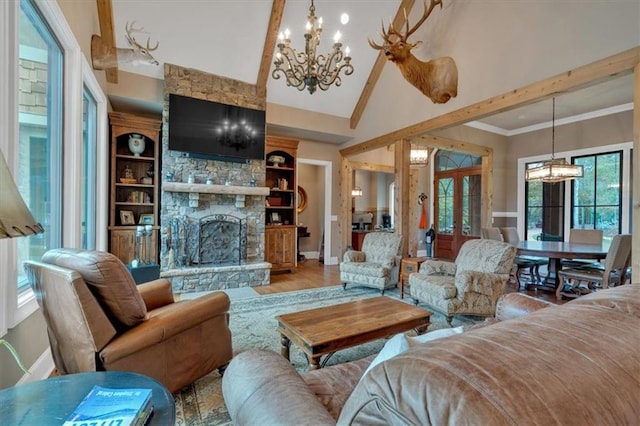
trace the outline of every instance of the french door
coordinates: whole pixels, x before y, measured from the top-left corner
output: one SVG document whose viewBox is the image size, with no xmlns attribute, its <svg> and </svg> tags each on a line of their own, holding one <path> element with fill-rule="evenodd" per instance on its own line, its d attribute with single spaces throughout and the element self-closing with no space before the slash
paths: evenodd
<svg viewBox="0 0 640 426">
<path fill-rule="evenodd" d="M 436 233 L 435 244 L 435 256 L 440 258 L 455 259 L 462 244 L 468 240 L 481 237 L 481 166 L 462 169 L 436 172 L 434 180 L 435 190 L 435 224 L 434 228 Z"/>
</svg>

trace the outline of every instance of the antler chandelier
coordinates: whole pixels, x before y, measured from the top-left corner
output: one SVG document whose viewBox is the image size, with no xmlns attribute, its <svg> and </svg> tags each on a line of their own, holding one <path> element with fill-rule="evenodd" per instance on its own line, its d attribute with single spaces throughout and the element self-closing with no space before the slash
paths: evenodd
<svg viewBox="0 0 640 426">
<path fill-rule="evenodd" d="M 276 54 L 275 67 L 272 73 L 273 79 L 278 79 L 283 75 L 286 79 L 286 85 L 296 87 L 300 92 L 306 88 L 310 94 L 314 93 L 318 87 L 325 92 L 333 84 L 341 86 L 341 78 L 340 74 L 343 70 L 346 76 L 353 74 L 353 67 L 350 63 L 349 50 L 348 46 L 343 53 L 340 41 L 341 34 L 337 30 L 332 50 L 329 54 L 316 55 L 316 50 L 319 45 L 322 32 L 322 18 L 315 17 L 315 9 L 313 0 L 311 0 L 304 37 L 305 41 L 305 52 L 298 52 L 290 46 L 290 33 L 288 29 L 279 34 L 278 50 Z"/>
</svg>

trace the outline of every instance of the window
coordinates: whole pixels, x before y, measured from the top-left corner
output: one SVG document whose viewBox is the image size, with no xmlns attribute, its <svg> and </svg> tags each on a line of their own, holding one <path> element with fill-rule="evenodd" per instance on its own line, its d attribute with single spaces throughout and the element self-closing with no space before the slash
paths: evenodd
<svg viewBox="0 0 640 426">
<path fill-rule="evenodd" d="M 28 259 L 39 259 L 48 248 L 61 246 L 62 212 L 61 186 L 62 178 L 62 160 L 63 62 L 62 49 L 39 12 L 31 1 L 23 0 L 20 4 L 19 33 L 19 88 L 18 107 L 19 111 L 18 158 L 19 166 L 14 177 L 23 198 L 34 217 L 45 229 L 45 233 L 17 240 L 17 276 L 18 294 L 29 289 L 21 264 Z"/>
<path fill-rule="evenodd" d="M 106 98 L 56 2 L 45 0 L 22 0 L 2 3 L 0 10 L 0 78 L 0 112 L 0 146 L 24 200 L 34 216 L 45 228 L 44 234 L 22 238 L 0 240 L 0 338 L 38 308 L 35 298 L 24 276 L 22 264 L 25 259 L 39 258 L 46 249 L 63 246 L 106 249 L 107 200 L 107 133 Z"/>
<path fill-rule="evenodd" d="M 573 162 L 584 166 L 584 178 L 572 181 L 572 203 L 571 228 L 602 229 L 605 240 L 610 240 L 612 236 L 621 233 L 622 203 L 622 165 L 623 155 L 622 151 L 575 157 Z"/>
<path fill-rule="evenodd" d="M 95 186 L 97 171 L 97 103 L 87 87 L 83 87 L 83 136 L 82 186 L 81 192 L 82 200 L 81 204 L 82 210 L 81 218 L 82 228 L 81 232 L 82 242 L 81 247 L 85 249 L 95 249 L 96 245 L 96 186 Z"/>
<path fill-rule="evenodd" d="M 526 182 L 525 187 L 526 196 L 525 203 L 525 219 L 526 227 L 524 237 L 527 240 L 558 240 L 562 241 L 564 237 L 564 194 L 565 182 L 552 183 L 534 182 Z M 541 163 L 529 163 L 526 168 L 538 167 Z"/>
<path fill-rule="evenodd" d="M 570 228 L 603 229 L 605 245 L 613 235 L 630 232 L 632 215 L 632 178 L 633 174 L 631 160 L 633 142 L 628 142 L 567 152 L 558 154 L 556 158 L 564 157 L 584 167 L 584 177 L 567 182 L 547 183 L 524 181 L 524 170 L 529 167 L 535 167 L 547 158 L 542 156 L 538 157 L 522 158 L 518 160 L 519 167 L 518 178 L 520 182 L 518 194 L 518 204 L 523 207 L 519 216 L 519 229 L 526 239 L 564 240 Z"/>
</svg>

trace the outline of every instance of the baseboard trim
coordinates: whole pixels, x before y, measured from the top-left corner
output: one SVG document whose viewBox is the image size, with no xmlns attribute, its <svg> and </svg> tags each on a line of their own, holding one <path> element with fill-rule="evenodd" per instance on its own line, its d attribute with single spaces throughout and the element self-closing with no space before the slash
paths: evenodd
<svg viewBox="0 0 640 426">
<path fill-rule="evenodd" d="M 24 374 L 17 383 L 17 385 L 23 384 L 45 379 L 51 376 L 51 375 L 55 369 L 54 363 L 50 349 L 48 347 L 30 367 L 29 370 L 30 374 Z"/>
</svg>

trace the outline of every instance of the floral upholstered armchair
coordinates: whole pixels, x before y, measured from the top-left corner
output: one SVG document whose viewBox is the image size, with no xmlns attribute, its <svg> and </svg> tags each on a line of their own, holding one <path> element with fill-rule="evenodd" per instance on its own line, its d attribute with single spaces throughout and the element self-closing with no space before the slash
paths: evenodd
<svg viewBox="0 0 640 426">
<path fill-rule="evenodd" d="M 367 234 L 364 238 L 361 251 L 349 250 L 344 254 L 343 261 L 340 265 L 340 277 L 344 290 L 348 284 L 371 287 L 380 289 L 382 294 L 389 287 L 397 286 L 399 274 L 400 255 L 402 243 L 402 234 L 387 232 L 373 232 Z"/>
<path fill-rule="evenodd" d="M 467 241 L 463 244 L 454 262 L 447 261 L 429 260 L 422 263 L 418 272 L 409 275 L 410 294 L 416 304 L 423 302 L 436 311 L 445 314 L 450 326 L 454 315 L 465 315 L 494 316 L 497 300 L 502 295 L 510 273 L 516 253 L 516 248 L 508 243 L 485 239 L 476 239 Z"/>
</svg>

